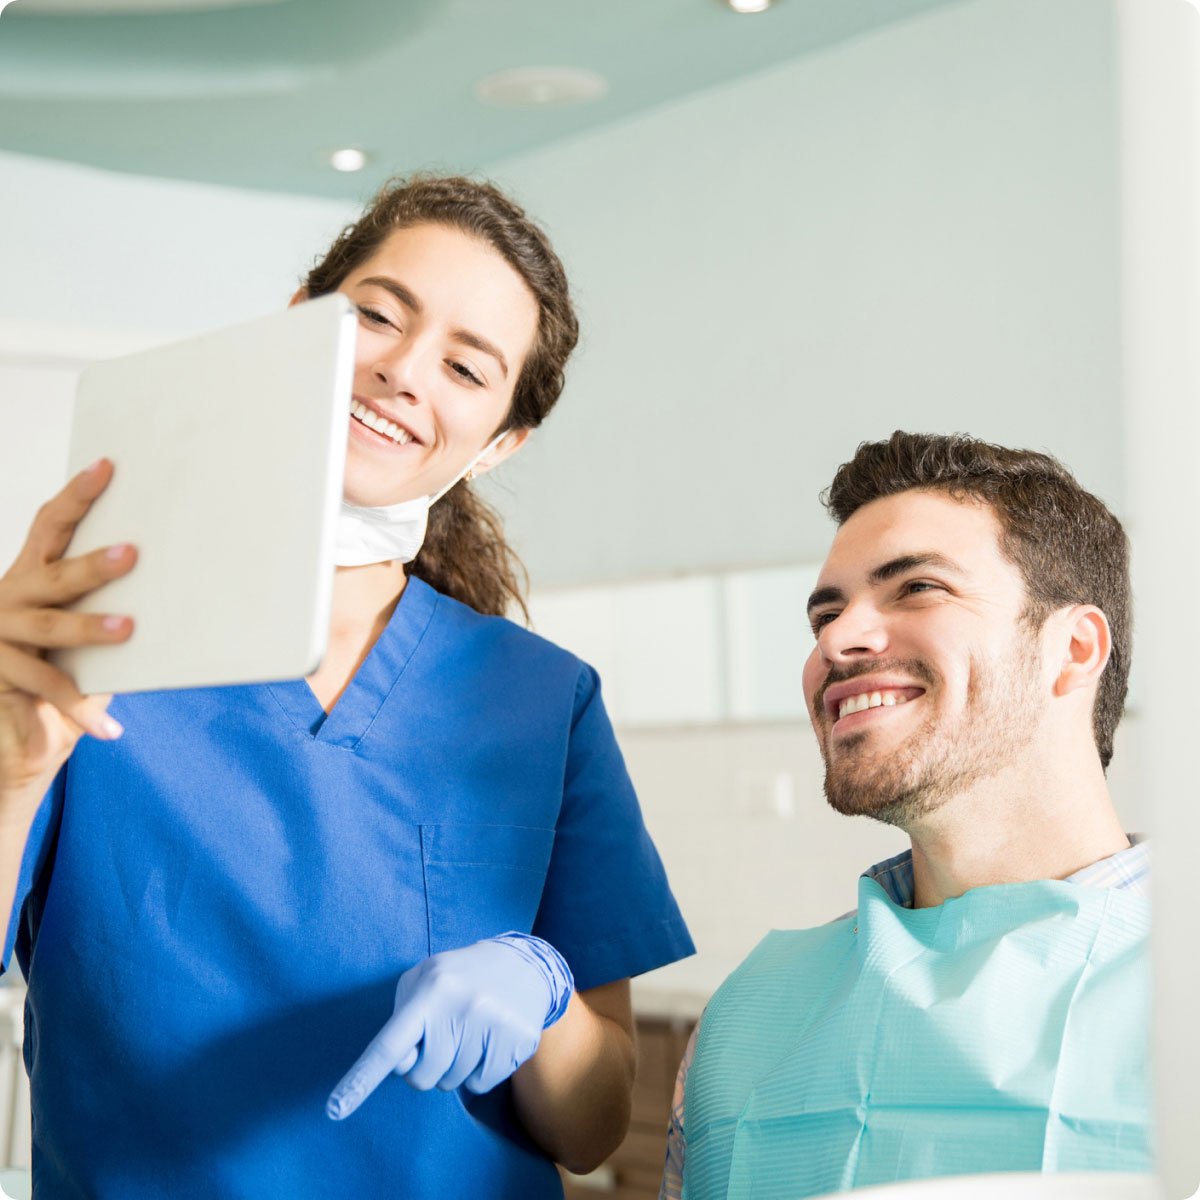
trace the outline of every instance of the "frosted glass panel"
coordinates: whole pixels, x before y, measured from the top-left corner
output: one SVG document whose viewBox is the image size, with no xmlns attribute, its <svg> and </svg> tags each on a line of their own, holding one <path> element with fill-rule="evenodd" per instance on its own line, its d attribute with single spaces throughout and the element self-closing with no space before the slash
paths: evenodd
<svg viewBox="0 0 1200 1200">
<path fill-rule="evenodd" d="M 680 580 L 624 586 L 616 589 L 620 634 L 621 711 L 623 722 L 632 726 L 715 721 L 725 716 L 721 672 L 720 584 L 716 577 L 698 576 Z"/>
<path fill-rule="evenodd" d="M 724 577 L 725 643 L 730 717 L 740 720 L 801 719 L 806 715 L 801 676 L 804 662 L 814 643 L 806 617 L 807 600 L 815 586 L 819 569 L 815 564 L 735 573 Z"/>
<path fill-rule="evenodd" d="M 720 583 L 715 577 L 699 576 L 675 581 L 584 587 L 542 593 L 531 597 L 530 610 L 535 631 L 578 655 L 600 672 L 606 705 L 615 725 L 667 725 L 717 721 L 725 715 L 721 661 Z"/>
</svg>

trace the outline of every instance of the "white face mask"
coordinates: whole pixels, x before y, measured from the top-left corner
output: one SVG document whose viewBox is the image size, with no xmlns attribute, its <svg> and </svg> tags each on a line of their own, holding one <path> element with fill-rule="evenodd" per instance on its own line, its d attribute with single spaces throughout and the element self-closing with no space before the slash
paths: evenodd
<svg viewBox="0 0 1200 1200">
<path fill-rule="evenodd" d="M 362 507 L 351 505 L 343 499 L 337 525 L 334 560 L 337 566 L 358 566 L 388 561 L 411 562 L 420 550 L 426 534 L 429 508 L 472 470 L 476 464 L 506 436 L 507 429 L 489 442 L 467 465 L 463 470 L 434 495 L 421 497 L 384 507 Z"/>
</svg>

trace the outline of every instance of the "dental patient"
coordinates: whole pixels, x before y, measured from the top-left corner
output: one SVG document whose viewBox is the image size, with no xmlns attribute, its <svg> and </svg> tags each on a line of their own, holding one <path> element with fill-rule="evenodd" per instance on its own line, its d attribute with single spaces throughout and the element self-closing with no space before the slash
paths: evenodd
<svg viewBox="0 0 1200 1200">
<path fill-rule="evenodd" d="M 662 1197 L 795 1199 L 892 1181 L 997 1171 L 1151 1171 L 1148 1069 L 1149 848 L 1124 834 L 1105 785 L 1130 667 L 1131 607 L 1127 539 L 1117 519 L 1052 457 L 968 439 L 897 432 L 886 442 L 866 443 L 837 472 L 824 501 L 839 526 L 808 607 L 816 644 L 804 669 L 805 694 L 825 765 L 825 796 L 838 812 L 894 824 L 911 838 L 911 851 L 871 868 L 858 880 L 858 911 L 816 929 L 771 932 L 713 996 L 680 1070 Z"/>
</svg>

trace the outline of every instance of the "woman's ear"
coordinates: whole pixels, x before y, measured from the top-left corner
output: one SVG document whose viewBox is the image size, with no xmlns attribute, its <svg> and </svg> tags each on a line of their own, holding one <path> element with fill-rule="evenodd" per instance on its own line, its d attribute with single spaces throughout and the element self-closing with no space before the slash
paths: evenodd
<svg viewBox="0 0 1200 1200">
<path fill-rule="evenodd" d="M 486 473 L 517 452 L 525 443 L 532 430 L 527 427 L 508 431 L 487 454 L 472 469 L 473 476 L 478 477 Z"/>
<path fill-rule="evenodd" d="M 292 296 L 288 306 L 291 307 L 308 300 L 309 294 L 306 287 L 301 286 Z"/>
<path fill-rule="evenodd" d="M 1063 614 L 1068 644 L 1054 687 L 1055 695 L 1064 696 L 1080 688 L 1097 684 L 1107 664 L 1111 651 L 1111 636 L 1107 619 L 1101 610 L 1093 606 L 1075 606 Z"/>
</svg>

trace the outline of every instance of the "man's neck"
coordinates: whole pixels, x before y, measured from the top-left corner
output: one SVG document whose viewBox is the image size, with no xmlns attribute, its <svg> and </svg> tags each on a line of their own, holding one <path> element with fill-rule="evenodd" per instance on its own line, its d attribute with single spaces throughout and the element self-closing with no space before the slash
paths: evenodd
<svg viewBox="0 0 1200 1200">
<path fill-rule="evenodd" d="M 995 776 L 952 798 L 908 831 L 913 844 L 914 907 L 932 907 L 978 886 L 1064 878 L 1130 845 L 1112 804 L 1100 764 L 1094 753 L 1080 761 L 1059 760 L 1059 769 Z"/>
</svg>

